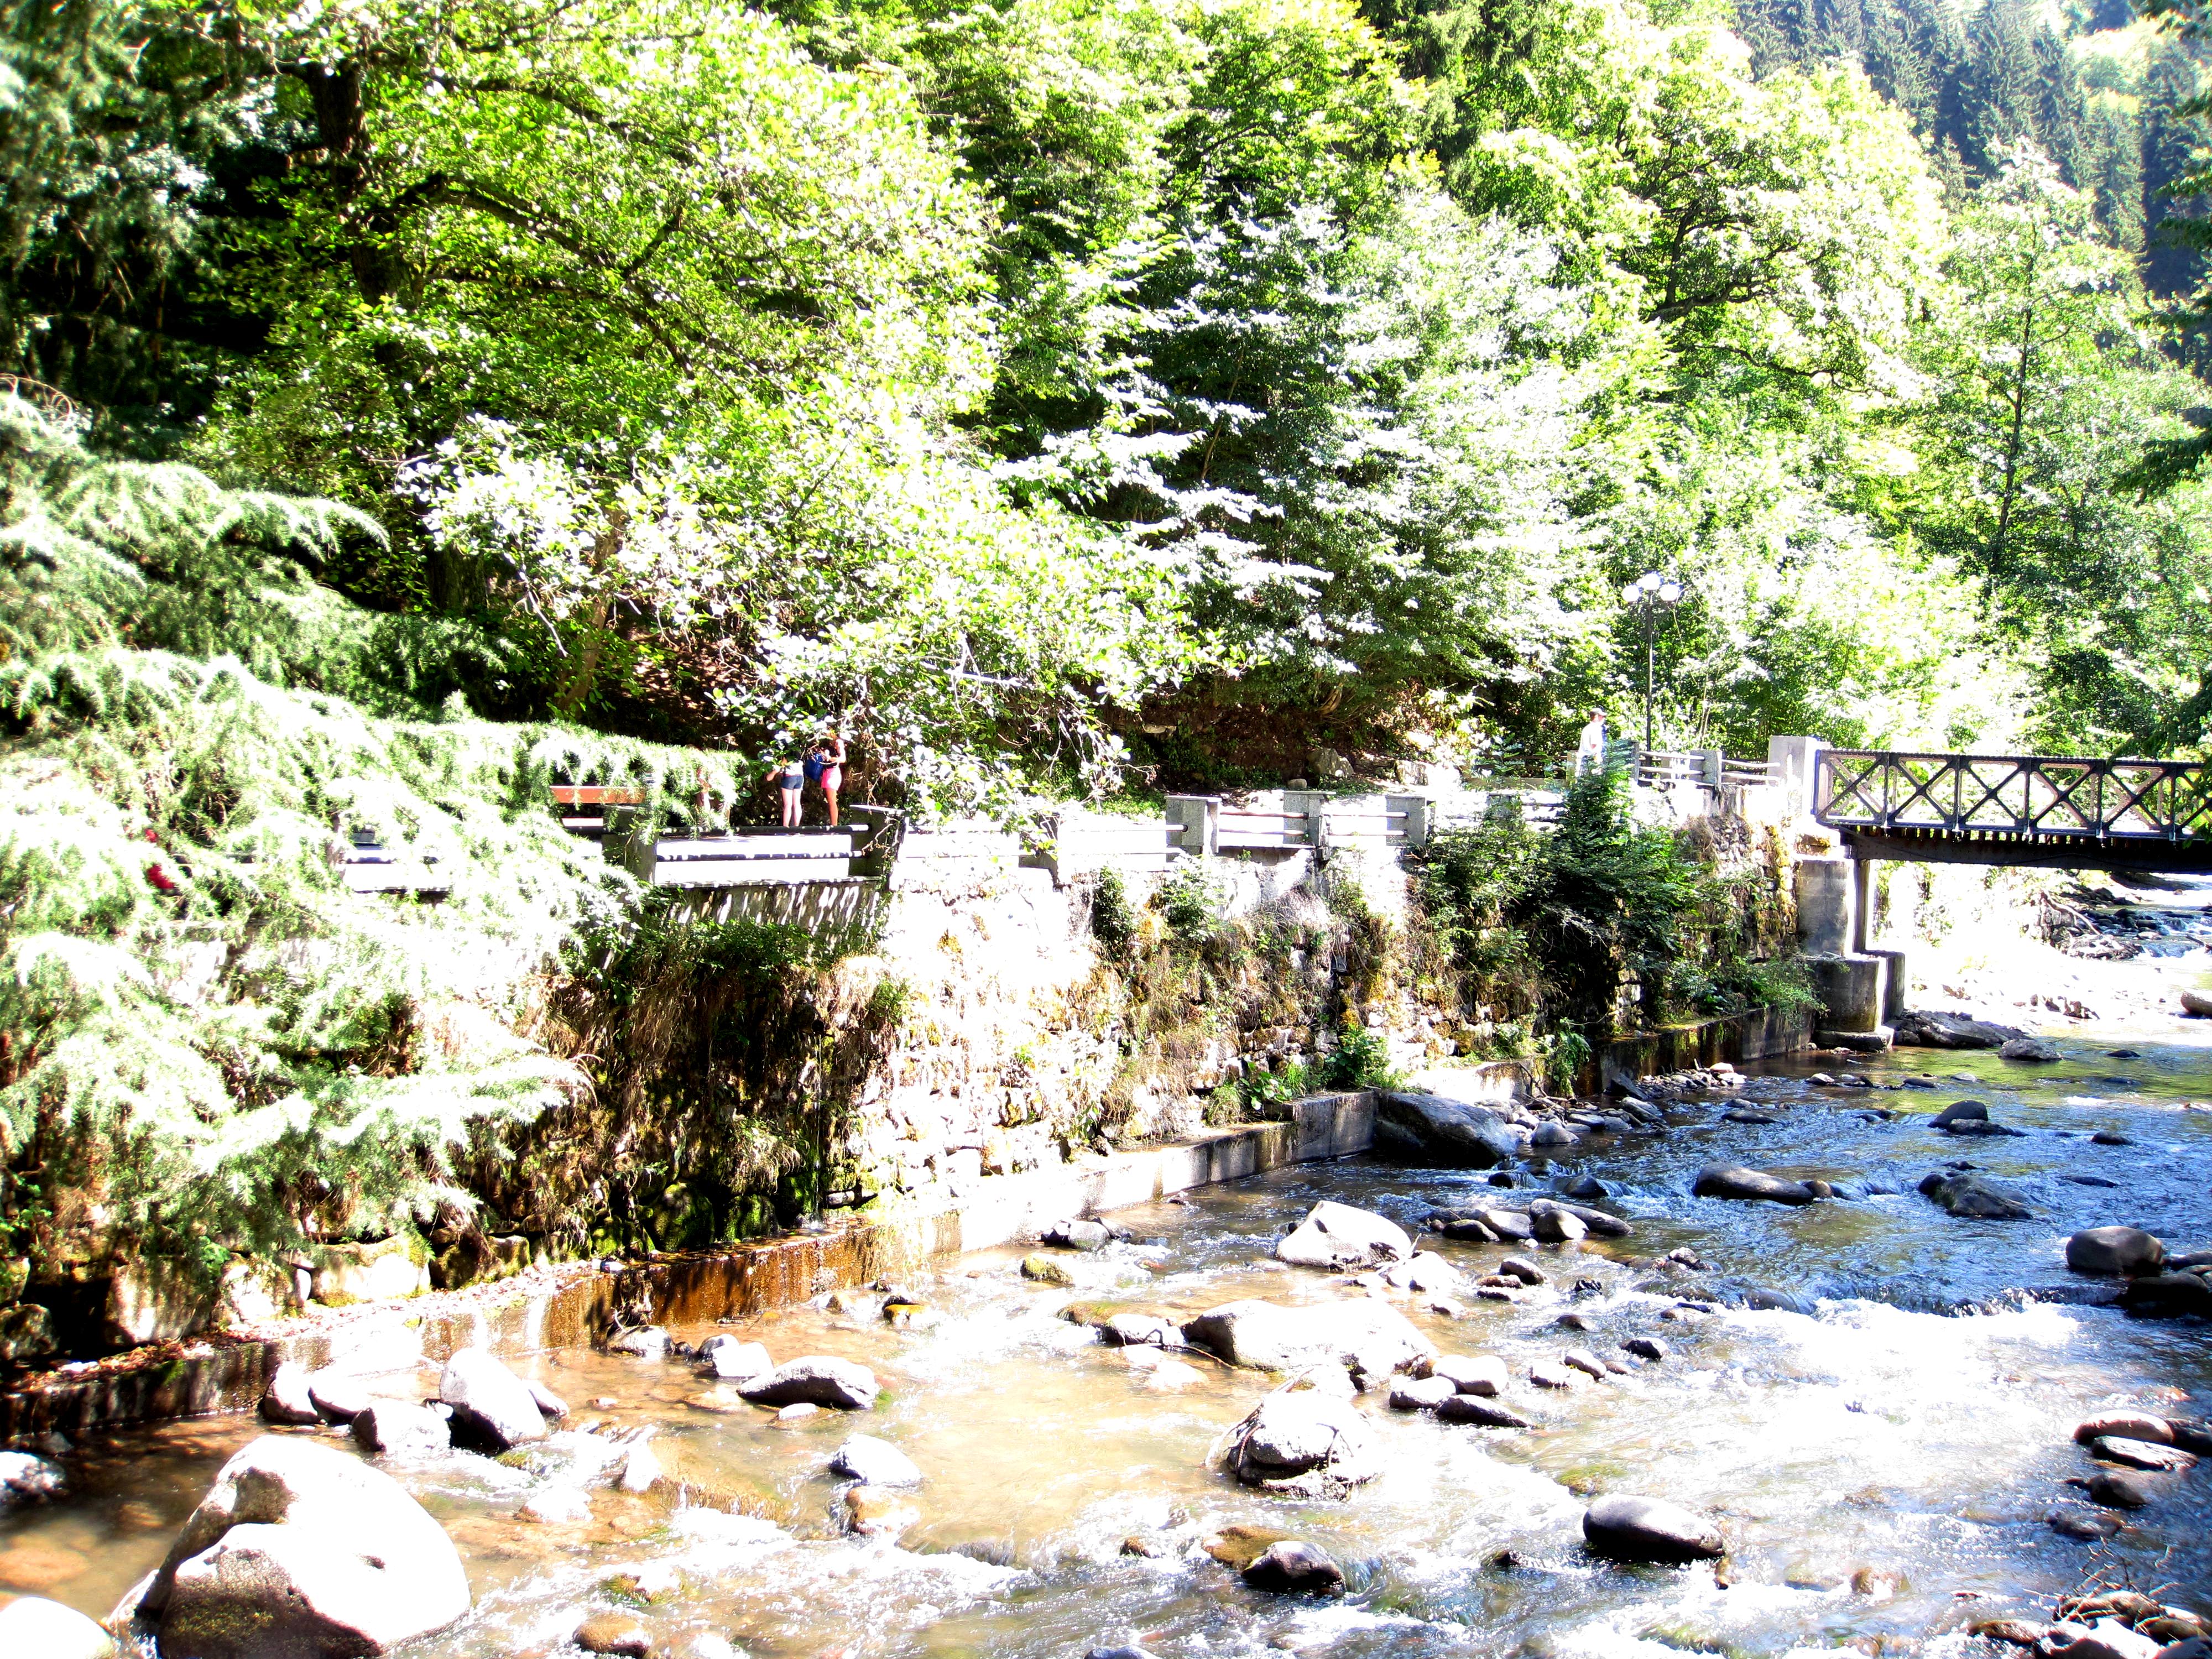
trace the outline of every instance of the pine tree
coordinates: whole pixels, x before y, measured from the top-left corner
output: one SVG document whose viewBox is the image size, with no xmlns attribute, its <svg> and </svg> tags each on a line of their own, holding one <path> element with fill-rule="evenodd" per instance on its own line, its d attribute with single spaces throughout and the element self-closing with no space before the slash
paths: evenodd
<svg viewBox="0 0 2212 1659">
<path fill-rule="evenodd" d="M 2038 118 L 2041 91 L 2033 19 L 2024 0 L 1990 0 L 1968 27 L 1966 72 L 1962 77 L 1964 129 L 1962 150 L 1970 166 L 1990 173 L 1998 169 L 2002 148 L 2024 140 L 2040 141 Z"/>
<path fill-rule="evenodd" d="M 2037 64 L 2034 115 L 2037 134 L 2047 153 L 2058 163 L 2063 179 L 2079 189 L 2087 184 L 2081 171 L 2084 148 L 2082 96 L 2076 68 L 2066 40 L 2048 29 L 2039 28 L 2033 35 L 2033 48 Z"/>
<path fill-rule="evenodd" d="M 2144 252 L 2146 234 L 2142 181 L 2142 136 L 2134 110 L 2119 100 L 2108 95 L 2097 98 L 2088 105 L 2082 149 L 2084 176 L 2081 185 L 2093 195 L 2097 220 L 2114 245 L 2139 255 Z"/>
<path fill-rule="evenodd" d="M 2199 220 L 2206 206 L 2200 198 L 2175 198 L 2171 193 L 2175 185 L 2192 172 L 2192 159 L 2209 138 L 2203 117 L 2184 112 L 2185 106 L 2199 94 L 2199 75 L 2189 46 L 2167 35 L 2158 39 L 2146 64 L 2142 92 L 2141 174 L 2147 246 L 2143 266 L 2145 284 L 2154 294 L 2168 297 L 2189 292 L 2199 283 L 2205 266 L 2203 254 L 2160 228 L 2172 219 Z"/>
<path fill-rule="evenodd" d="M 1864 62 L 1869 79 L 1881 93 L 1907 112 L 1917 131 L 1925 137 L 1934 128 L 1937 113 L 1937 84 L 1933 65 L 1905 21 L 1886 0 L 1874 0 L 1868 9 Z"/>
</svg>

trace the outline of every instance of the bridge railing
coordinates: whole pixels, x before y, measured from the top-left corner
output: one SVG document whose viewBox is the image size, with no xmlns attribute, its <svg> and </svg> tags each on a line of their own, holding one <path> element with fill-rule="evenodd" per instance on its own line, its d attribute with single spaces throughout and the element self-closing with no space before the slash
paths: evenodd
<svg viewBox="0 0 2212 1659">
<path fill-rule="evenodd" d="M 1823 749 L 1817 757 L 1813 815 L 1835 827 L 2015 835 L 2042 838 L 2179 840 L 2212 836 L 2212 772 L 2198 763 L 2065 757 L 1978 756 Z"/>
<path fill-rule="evenodd" d="M 1638 749 L 1634 756 L 1634 781 L 1639 787 L 1668 789 L 1680 787 L 1699 787 L 1717 789 L 1725 786 L 1763 786 L 1772 781 L 1772 768 L 1768 761 L 1729 758 L 1718 748 L 1688 752 Z"/>
</svg>

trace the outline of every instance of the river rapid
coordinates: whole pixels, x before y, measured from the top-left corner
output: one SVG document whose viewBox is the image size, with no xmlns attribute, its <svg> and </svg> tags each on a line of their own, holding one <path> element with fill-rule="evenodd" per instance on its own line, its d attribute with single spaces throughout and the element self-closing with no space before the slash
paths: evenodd
<svg viewBox="0 0 2212 1659">
<path fill-rule="evenodd" d="M 1325 1300 L 1349 1293 L 1337 1278 L 1275 1263 L 1272 1243 L 1323 1197 L 1380 1211 L 1414 1231 L 1429 1211 L 1495 1198 L 1487 1174 L 1411 1170 L 1363 1159 L 1295 1170 L 1114 1216 L 1130 1240 L 1066 1261 L 1078 1291 L 1025 1281 L 1016 1251 L 970 1258 L 913 1283 L 927 1311 L 896 1328 L 862 1296 L 848 1311 L 804 1309 L 748 1328 L 776 1357 L 841 1354 L 872 1366 L 887 1391 L 874 1413 L 789 1421 L 696 1410 L 690 1367 L 569 1350 L 517 1360 L 604 1431 L 647 1428 L 670 1479 L 643 1496 L 593 1487 L 587 1519 L 523 1520 L 526 1502 L 575 1480 L 586 1437 L 564 1433 L 520 1468 L 462 1453 L 385 1462 L 460 1546 L 477 1599 L 463 1624 L 406 1650 L 416 1659 L 560 1654 L 587 1612 L 627 1611 L 672 1656 L 1065 1656 L 1133 1641 L 1168 1659 L 1291 1650 L 1335 1655 L 1777 1653 L 1848 1644 L 1871 1654 L 1978 1649 L 1966 1626 L 2006 1613 L 2043 1613 L 2094 1571 L 2212 1611 L 2212 1469 L 2162 1479 L 2162 1495 L 2102 1545 L 2060 1535 L 2047 1517 L 2084 1500 L 2063 1482 L 2092 1468 L 2070 1432 L 2083 1416 L 2127 1407 L 2197 1415 L 2212 1399 L 2203 1328 L 2022 1295 L 2039 1287 L 2084 1286 L 2061 1259 L 2069 1231 L 2122 1221 L 2149 1228 L 2178 1250 L 2211 1245 L 2212 1111 L 2209 1057 L 2179 1021 L 2152 1038 L 2061 1039 L 2056 1066 L 1916 1049 L 1854 1062 L 1823 1055 L 1753 1069 L 1744 1088 L 1671 1107 L 1669 1129 L 1518 1172 L 1523 1195 L 1595 1175 L 1634 1236 L 1532 1251 L 1553 1279 L 1513 1304 L 1473 1300 L 1455 1317 L 1409 1296 L 1396 1302 L 1444 1352 L 1504 1356 L 1535 1432 L 1489 1431 L 1392 1412 L 1366 1395 L 1385 1473 L 1340 1504 L 1263 1498 L 1207 1469 L 1207 1449 L 1271 1385 L 1194 1355 L 1164 1370 L 1060 1316 L 1078 1295 L 1192 1311 L 1232 1299 Z M 230 1418 L 133 1432 L 69 1455 L 70 1498 L 0 1518 L 0 1588 L 52 1596 L 100 1617 L 154 1564 L 225 1457 L 263 1428 Z M 1580 1547 L 1584 1499 L 1606 1492 L 1663 1496 L 1717 1516 L 1731 1545 L 1723 1571 L 1605 1565 Z M 1248 1589 L 1200 1544 L 1234 1522 L 1289 1531 L 1330 1552 L 1349 1579 L 1340 1600 L 1286 1599 Z M 896 1538 L 845 1536 L 830 1452 L 856 1430 L 894 1441 L 926 1474 Z M 1694 1171 L 1712 1159 L 1897 1191 L 1801 1209 L 1692 1197 Z M 1960 1158 L 2027 1195 L 2034 1220 L 1953 1219 L 1913 1190 L 1927 1171 Z M 1530 1364 L 1656 1334 L 1670 1358 L 1563 1394 L 1527 1386 Z M 1954 1141 L 1925 1118 L 1959 1097 L 1979 1098 L 2021 1137 Z M 1937 1088 L 1838 1089 L 1807 1080 L 1820 1068 L 1858 1070 L 1881 1085 L 1931 1073 Z M 1429 1241 L 1468 1274 L 1490 1272 L 1505 1248 Z M 1790 1292 L 1808 1312 L 1741 1305 L 1754 1288 Z M 1709 1270 L 1662 1272 L 1650 1261 L 1686 1245 Z M 1719 1308 L 1709 1317 L 1662 1317 L 1684 1298 Z M 1772 1115 L 1770 1126 L 1726 1120 L 1745 1104 Z"/>
</svg>

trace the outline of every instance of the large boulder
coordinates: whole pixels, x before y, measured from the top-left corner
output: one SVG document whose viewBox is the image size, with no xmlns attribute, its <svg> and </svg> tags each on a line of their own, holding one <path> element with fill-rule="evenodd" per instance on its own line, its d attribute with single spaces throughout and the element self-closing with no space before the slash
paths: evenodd
<svg viewBox="0 0 2212 1659">
<path fill-rule="evenodd" d="M 1437 1349 L 1396 1309 L 1371 1297 L 1286 1307 L 1256 1299 L 1237 1301 L 1207 1310 L 1182 1324 L 1182 1340 L 1235 1365 L 1260 1370 L 1290 1370 L 1316 1364 L 1336 1363 L 1376 1381 L 1435 1356 Z"/>
<path fill-rule="evenodd" d="M 1714 1164 L 1701 1167 L 1695 1178 L 1692 1190 L 1697 1196 L 1747 1200 L 1765 1200 L 1792 1206 L 1810 1205 L 1817 1196 L 1805 1182 L 1744 1167 Z"/>
<path fill-rule="evenodd" d="M 2009 1188 L 1968 1171 L 1946 1170 L 1932 1172 L 1919 1183 L 1917 1190 L 1950 1214 L 1963 1218 L 2025 1218 L 2033 1214 L 2024 1197 Z"/>
<path fill-rule="evenodd" d="M 480 1443 L 496 1453 L 546 1438 L 545 1416 L 530 1387 L 483 1347 L 471 1347 L 457 1352 L 448 1359 L 441 1374 L 439 1399 L 453 1410 L 454 1433 L 464 1443 Z"/>
<path fill-rule="evenodd" d="M 1527 1145 L 1525 1133 L 1488 1108 L 1427 1094 L 1387 1091 L 1376 1095 L 1375 1139 L 1376 1151 L 1411 1162 L 1443 1168 L 1492 1168 L 1521 1156 Z"/>
<path fill-rule="evenodd" d="M 1359 1268 L 1410 1260 L 1414 1254 L 1413 1241 L 1401 1227 L 1377 1213 L 1324 1200 L 1316 1204 L 1302 1224 L 1278 1243 L 1275 1256 L 1291 1265 L 1331 1269 Z"/>
<path fill-rule="evenodd" d="M 1328 1392 L 1292 1384 L 1267 1395 L 1220 1443 L 1212 1460 L 1241 1481 L 1275 1491 L 1320 1497 L 1339 1497 L 1380 1472 L 1367 1422 L 1351 1403 Z"/>
<path fill-rule="evenodd" d="M 456 1548 L 435 1521 L 389 1476 L 351 1456 L 308 1439 L 264 1436 L 234 1454 L 179 1534 L 134 1612 L 139 1626 L 155 1630 L 163 1659 L 299 1659 L 299 1656 L 374 1656 L 450 1625 L 467 1612 L 471 1596 Z"/>
<path fill-rule="evenodd" d="M 2159 1272 L 2166 1254 L 2162 1240 L 2142 1230 L 2121 1224 L 2083 1230 L 2070 1236 L 2066 1244 L 2066 1264 L 2075 1272 L 2094 1276 L 2130 1278 Z"/>
<path fill-rule="evenodd" d="M 781 1407 L 803 1403 L 847 1410 L 871 1410 L 880 1389 L 870 1369 L 850 1361 L 819 1355 L 793 1359 L 763 1376 L 738 1385 L 738 1392 L 753 1405 Z"/>
<path fill-rule="evenodd" d="M 35 1596 L 21 1596 L 0 1607 L 0 1652 L 26 1659 L 112 1659 L 118 1650 L 108 1632 L 87 1615 L 55 1601 Z"/>
<path fill-rule="evenodd" d="M 1679 1563 L 1717 1558 L 1725 1553 L 1725 1542 L 1717 1527 L 1706 1518 L 1677 1504 L 1650 1498 L 1621 1495 L 1600 1498 L 1585 1513 L 1583 1527 L 1586 1545 L 1593 1553 L 1629 1562 Z"/>
<path fill-rule="evenodd" d="M 1962 1013 L 1915 1010 L 1903 1014 L 1894 1024 L 1893 1042 L 1899 1046 L 1922 1046 L 1942 1048 L 1994 1048 L 2027 1034 L 2018 1028 L 1978 1020 Z"/>
</svg>

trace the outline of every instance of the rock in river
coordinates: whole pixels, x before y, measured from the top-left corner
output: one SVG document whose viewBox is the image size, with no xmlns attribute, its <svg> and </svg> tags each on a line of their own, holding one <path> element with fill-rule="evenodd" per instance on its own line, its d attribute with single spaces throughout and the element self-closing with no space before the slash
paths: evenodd
<svg viewBox="0 0 2212 1659">
<path fill-rule="evenodd" d="M 718 1380 L 741 1383 L 774 1370 L 774 1362 L 764 1345 L 757 1342 L 744 1342 L 726 1332 L 709 1338 L 700 1348 L 700 1358 L 710 1367 Z"/>
<path fill-rule="evenodd" d="M 1978 1020 L 1961 1013 L 1914 1010 L 1903 1014 L 1895 1024 L 1893 1042 L 1899 1046 L 1921 1046 L 1944 1048 L 1994 1048 L 2027 1034 L 2018 1028 Z"/>
<path fill-rule="evenodd" d="M 1678 1563 L 1718 1558 L 1725 1553 L 1725 1544 L 1718 1528 L 1702 1516 L 1664 1500 L 1618 1494 L 1599 1498 L 1584 1514 L 1583 1528 L 1586 1544 L 1593 1553 L 1627 1561 Z"/>
<path fill-rule="evenodd" d="M 2019 1062 L 2045 1063 L 2057 1062 L 2062 1057 L 2058 1050 L 2048 1042 L 2038 1038 L 2021 1036 L 2008 1041 L 1997 1050 L 2000 1059 Z"/>
<path fill-rule="evenodd" d="M 2171 1445 L 2111 1435 L 2096 1437 L 2089 1448 L 2097 1457 L 2135 1469 L 2154 1472 L 2178 1472 L 2193 1468 L 2197 1461 L 2194 1455 Z"/>
<path fill-rule="evenodd" d="M 1413 1242 L 1402 1229 L 1382 1216 L 1343 1204 L 1324 1200 L 1315 1205 L 1301 1224 L 1279 1242 L 1274 1255 L 1289 1265 L 1331 1269 L 1364 1267 L 1409 1260 L 1414 1254 Z"/>
<path fill-rule="evenodd" d="M 850 1410 L 872 1409 L 879 1389 L 872 1371 L 855 1363 L 830 1357 L 811 1356 L 791 1360 L 765 1376 L 739 1385 L 738 1392 L 752 1404 L 781 1407 L 800 1403 Z"/>
<path fill-rule="evenodd" d="M 391 1477 L 354 1457 L 310 1440 L 264 1436 L 234 1454 L 183 1528 L 135 1610 L 141 1625 L 155 1626 L 164 1659 L 293 1659 L 308 1654 L 376 1655 L 454 1623 L 471 1605 L 467 1579 L 456 1550 L 437 1522 Z"/>
<path fill-rule="evenodd" d="M 1521 1154 L 1525 1144 L 1524 1133 L 1487 1108 L 1427 1094 L 1388 1091 L 1376 1095 L 1375 1140 L 1376 1152 L 1436 1167 L 1485 1169 L 1509 1162 Z"/>
<path fill-rule="evenodd" d="M 1391 1384 L 1387 1401 L 1392 1409 L 1401 1411 L 1433 1410 L 1458 1392 L 1451 1378 L 1440 1375 L 1420 1379 L 1401 1378 Z"/>
<path fill-rule="evenodd" d="M 1588 1224 L 1577 1215 L 1565 1206 L 1547 1200 L 1539 1200 L 1531 1203 L 1528 1213 L 1535 1238 L 1540 1242 L 1554 1243 L 1576 1243 L 1584 1238 L 1589 1231 Z"/>
<path fill-rule="evenodd" d="M 2066 1243 L 2066 1261 L 2070 1270 L 2088 1275 L 2134 1277 L 2159 1272 L 2166 1253 L 2162 1241 L 2141 1229 L 2115 1224 L 2074 1232 Z"/>
<path fill-rule="evenodd" d="M 1436 1358 L 1431 1367 L 1431 1376 L 1449 1379 L 1457 1393 L 1490 1397 L 1501 1394 L 1508 1383 L 1508 1373 L 1504 1359 L 1490 1355 L 1477 1356 L 1448 1355 Z"/>
<path fill-rule="evenodd" d="M 1246 1583 L 1259 1589 L 1284 1592 L 1337 1594 L 1344 1589 L 1344 1574 L 1337 1564 L 1316 1547 L 1299 1540 L 1284 1540 L 1271 1544 L 1243 1570 L 1242 1576 Z"/>
<path fill-rule="evenodd" d="M 1236 1365 L 1255 1369 L 1287 1370 L 1316 1364 L 1336 1363 L 1376 1381 L 1435 1356 L 1437 1350 L 1401 1313 L 1381 1300 L 1363 1297 L 1339 1302 L 1285 1307 L 1254 1298 L 1210 1308 L 1182 1324 L 1182 1340 Z"/>
<path fill-rule="evenodd" d="M 1366 1420 L 1349 1402 L 1322 1390 L 1289 1385 L 1270 1394 L 1221 1441 L 1214 1460 L 1240 1481 L 1277 1490 L 1291 1489 L 1316 1497 L 1341 1497 L 1379 1472 Z"/>
<path fill-rule="evenodd" d="M 0 1607 L 0 1652 L 26 1659 L 111 1659 L 117 1652 L 115 1643 L 103 1628 L 83 1613 L 57 1602 L 36 1596 L 21 1596 Z"/>
<path fill-rule="evenodd" d="M 323 1419 L 312 1397 L 309 1370 L 299 1362 L 287 1360 L 277 1366 L 259 1403 L 259 1413 L 264 1420 L 276 1425 L 305 1425 L 319 1424 Z"/>
<path fill-rule="evenodd" d="M 1524 1430 L 1533 1426 L 1531 1420 L 1507 1407 L 1498 1404 L 1496 1401 L 1462 1392 L 1446 1401 L 1437 1408 L 1436 1415 L 1441 1421 L 1470 1423 L 1485 1427 Z"/>
<path fill-rule="evenodd" d="M 1928 1127 L 1931 1128 L 1948 1128 L 1955 1123 L 1968 1121 L 1988 1121 L 1989 1114 L 1986 1103 L 1978 1100 L 1963 1099 L 1946 1107 L 1929 1119 Z"/>
<path fill-rule="evenodd" d="M 830 1466 L 834 1472 L 874 1486 L 892 1487 L 920 1485 L 923 1478 L 921 1470 L 907 1455 L 888 1442 L 873 1436 L 854 1435 L 847 1439 L 833 1455 Z"/>
<path fill-rule="evenodd" d="M 465 1443 L 473 1441 L 501 1453 L 520 1444 L 544 1440 L 547 1435 L 544 1413 L 529 1387 L 484 1348 L 472 1347 L 458 1351 L 447 1360 L 441 1377 L 439 1400 L 453 1409 L 454 1434 Z"/>
<path fill-rule="evenodd" d="M 59 1497 L 66 1484 L 61 1468 L 32 1453 L 22 1451 L 0 1451 L 0 1513 L 16 1505 Z"/>
<path fill-rule="evenodd" d="M 2172 1424 L 2166 1419 L 2138 1413 L 2112 1413 L 2088 1419 L 2078 1425 L 2073 1434 L 2076 1443 L 2087 1445 L 2104 1437 L 2119 1437 L 2158 1445 L 2172 1445 L 2175 1440 Z"/>
<path fill-rule="evenodd" d="M 653 1650 L 650 1634 L 638 1620 L 626 1614 L 604 1613 L 592 1615 L 580 1623 L 573 1635 L 574 1644 L 585 1653 L 616 1656 L 619 1659 L 648 1659 Z"/>
<path fill-rule="evenodd" d="M 1917 1189 L 1952 1215 L 1967 1218 L 2023 1218 L 2033 1213 L 2024 1198 L 2009 1188 L 1970 1172 L 1948 1170 L 1933 1172 L 1921 1182 Z"/>
<path fill-rule="evenodd" d="M 2139 1276 L 2129 1281 L 2121 1302 L 2130 1312 L 2154 1317 L 2173 1317 L 2191 1315 L 2212 1318 L 2212 1283 L 2200 1269 Z"/>
<path fill-rule="evenodd" d="M 1811 1205 L 1815 1196 L 1805 1183 L 1744 1167 L 1716 1164 L 1704 1166 L 1694 1179 L 1693 1192 L 1697 1196 L 1750 1200 L 1762 1200 L 1793 1206 Z"/>
<path fill-rule="evenodd" d="M 368 1452 L 405 1455 L 443 1451 L 451 1446 L 451 1427 L 448 1419 L 434 1409 L 409 1401 L 374 1398 L 356 1414 L 349 1427 L 357 1443 Z"/>
</svg>

